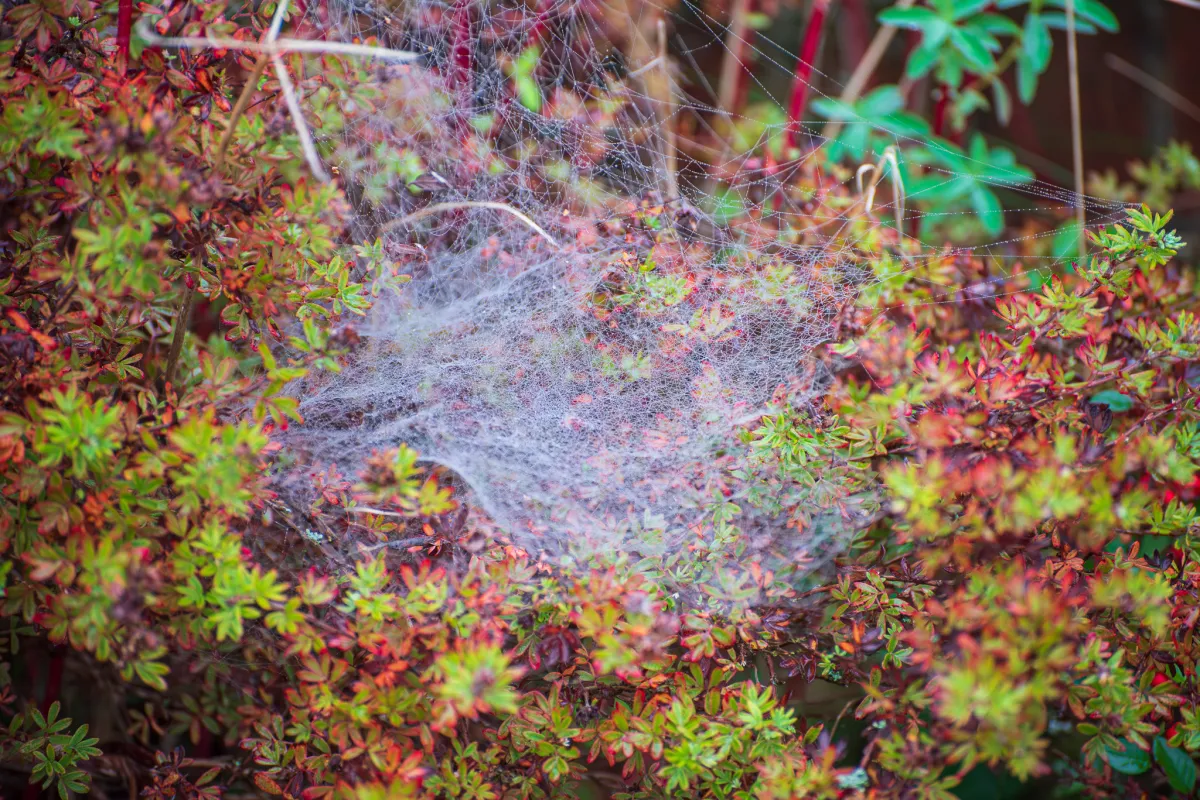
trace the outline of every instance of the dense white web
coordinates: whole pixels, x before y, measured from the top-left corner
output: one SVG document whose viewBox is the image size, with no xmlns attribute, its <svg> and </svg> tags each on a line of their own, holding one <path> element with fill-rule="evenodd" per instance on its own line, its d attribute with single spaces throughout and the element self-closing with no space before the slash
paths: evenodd
<svg viewBox="0 0 1200 800">
<path fill-rule="evenodd" d="M 865 215 L 889 221 L 894 196 L 882 185 L 871 210 L 860 201 L 827 218 L 815 217 L 786 185 L 802 162 L 759 168 L 728 144 L 729 114 L 689 97 L 682 86 L 705 84 L 677 30 L 682 17 L 640 0 L 543 0 L 539 3 L 419 0 L 398 4 L 342 0 L 317 22 L 343 43 L 375 36 L 380 45 L 421 55 L 415 62 L 379 67 L 374 106 L 348 108 L 343 134 L 316 144 L 357 202 L 359 235 L 383 240 L 385 251 L 413 281 L 380 297 L 359 330 L 363 341 L 341 373 L 316 376 L 298 390 L 305 422 L 289 438 L 289 447 L 354 474 L 370 454 L 404 443 L 456 473 L 470 488 L 473 502 L 510 535 L 532 549 L 554 552 L 586 540 L 590 547 L 669 548 L 720 528 L 713 504 L 739 502 L 736 524 L 756 536 L 785 532 L 786 515 L 753 502 L 756 467 L 746 433 L 774 397 L 802 405 L 821 391 L 810 354 L 833 334 L 835 316 L 868 277 L 848 230 Z M 1076 203 L 1070 192 L 1041 183 L 990 179 L 1051 215 Z M 706 35 L 711 47 L 727 47 L 729 32 L 703 9 L 688 5 L 689 42 Z M 812 524 L 803 535 L 786 531 L 800 553 L 828 552 L 844 524 Z M 759 64 L 791 73 L 794 57 L 759 34 L 746 48 Z M 684 156 L 675 132 L 683 121 L 707 134 L 703 161 Z M 1015 258 L 1015 241 L 987 243 L 991 259 Z M 798 136 L 808 159 L 822 145 L 813 125 Z M 906 144 L 895 132 L 876 130 L 875 161 L 885 146 Z M 1118 208 L 1092 201 L 1091 219 L 1101 223 Z M 733 220 L 713 198 L 719 192 L 740 205 Z M 904 238 L 912 231 L 906 218 L 886 235 Z M 760 146 L 780 131 L 764 125 Z M 908 192 L 908 215 L 920 193 Z M 944 170 L 946 184 L 962 176 Z"/>
</svg>

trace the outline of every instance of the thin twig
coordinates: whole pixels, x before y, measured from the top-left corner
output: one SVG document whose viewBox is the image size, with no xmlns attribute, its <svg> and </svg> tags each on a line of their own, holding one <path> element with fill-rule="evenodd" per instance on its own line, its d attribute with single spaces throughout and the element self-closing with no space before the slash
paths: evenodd
<svg viewBox="0 0 1200 800">
<path fill-rule="evenodd" d="M 315 177 L 324 182 L 328 182 L 330 177 L 324 168 L 317 153 L 314 141 L 303 116 L 296 93 L 286 69 L 279 55 L 272 55 L 271 60 L 287 107 L 300 141 L 302 150 L 311 170 Z"/>
<path fill-rule="evenodd" d="M 668 129 L 669 115 L 674 109 L 670 72 L 666 56 L 665 23 L 661 13 L 654 18 L 657 30 L 658 46 L 653 49 L 640 24 L 642 15 L 633 11 L 628 0 L 616 0 L 610 10 L 617 16 L 614 21 L 628 27 L 628 51 L 629 63 L 638 65 L 631 75 L 638 78 L 644 94 L 650 101 L 654 118 L 648 123 L 657 131 L 667 130 L 663 146 L 664 168 L 659 174 L 660 182 L 660 192 L 668 202 L 677 197 L 676 177 L 671 166 L 675 160 L 673 136 Z"/>
<path fill-rule="evenodd" d="M 1168 1 L 1187 8 L 1200 10 L 1200 0 L 1168 0 Z"/>
<path fill-rule="evenodd" d="M 667 40 L 665 20 L 661 17 L 657 21 L 658 52 L 656 59 L 662 72 L 666 106 L 660 110 L 662 127 L 665 127 L 666 135 L 664 143 L 667 191 L 667 201 L 679 196 L 677 180 L 677 153 L 675 128 L 673 120 L 675 106 L 667 53 Z"/>
<path fill-rule="evenodd" d="M 1138 84 L 1192 119 L 1200 122 L 1200 107 L 1161 81 L 1112 53 L 1108 53 L 1105 57 L 1105 63 L 1111 69 Z M 1195 7 L 1200 8 L 1200 3 Z"/>
<path fill-rule="evenodd" d="M 863 57 L 858 64 L 844 88 L 839 100 L 843 105 L 852 106 L 860 97 L 897 31 L 894 26 L 884 25 L 876 33 Z M 844 123 L 838 120 L 832 120 L 821 133 L 824 138 L 831 140 L 837 137 Z M 899 0 L 894 7 L 900 9 L 911 7 L 915 0 Z"/>
<path fill-rule="evenodd" d="M 288 0 L 282 0 L 277 7 L 270 27 L 263 41 L 259 43 L 216 37 L 161 37 L 146 25 L 144 17 L 139 26 L 139 34 L 148 42 L 164 47 L 227 49 L 259 53 L 270 58 L 287 107 L 300 141 L 304 156 L 314 176 L 327 183 L 330 179 L 319 158 L 312 136 L 304 119 L 297 95 L 281 57 L 285 52 L 308 52 L 335 53 L 397 59 L 405 61 L 417 58 L 416 53 L 332 42 L 319 42 L 278 38 L 289 5 Z M 226 135 L 231 136 L 232 126 Z"/>
<path fill-rule="evenodd" d="M 323 182 L 328 182 L 330 177 L 322 165 L 316 150 L 315 145 L 299 104 L 298 98 L 280 54 L 272 53 L 269 57 L 279 82 L 281 91 L 300 142 L 303 153 L 313 175 Z M 265 39 L 265 45 L 275 45 L 289 6 L 289 0 L 280 0 Z"/>
<path fill-rule="evenodd" d="M 226 153 L 234 134 L 238 122 L 249 106 L 250 100 L 264 71 L 269 59 L 268 55 L 262 54 L 258 58 L 232 111 L 228 125 L 219 144 L 213 163 L 214 169 L 219 169 L 223 164 Z"/>
<path fill-rule="evenodd" d="M 482 201 L 451 201 L 432 204 L 384 225 L 382 231 L 386 233 L 433 215 L 443 212 L 471 208 L 482 208 L 502 211 L 515 217 L 557 249 L 562 249 L 558 242 L 548 233 L 528 216 L 510 205 L 498 202 Z"/>
<path fill-rule="evenodd" d="M 657 68 L 662 61 L 661 57 L 657 56 L 645 64 L 641 67 L 628 73 L 628 77 L 637 77 L 653 69 Z"/>
<path fill-rule="evenodd" d="M 1069 77 L 1072 131 L 1073 161 L 1075 184 L 1076 216 L 1079 238 L 1079 248 L 1081 264 L 1086 262 L 1087 256 L 1086 245 L 1083 149 L 1077 41 L 1076 37 L 1075 0 L 1066 0 L 1066 12 L 1068 47 Z"/>
<path fill-rule="evenodd" d="M 321 163 L 310 131 L 304 119 L 297 95 L 281 57 L 283 53 L 298 52 L 350 55 L 404 61 L 413 61 L 421 56 L 411 52 L 348 43 L 278 38 L 289 5 L 288 0 L 281 0 L 263 42 L 256 43 L 221 37 L 162 37 L 150 28 L 144 16 L 139 22 L 138 33 L 148 43 L 161 47 L 196 49 L 224 49 L 257 53 L 270 59 L 280 85 L 281 92 L 299 138 L 304 156 L 314 176 L 323 181 L 329 181 L 330 177 Z M 230 128 L 226 131 L 216 163 L 221 164 L 238 117 L 235 109 Z M 256 64 L 255 76 L 244 90 L 238 103 L 244 113 L 251 89 L 261 72 Z"/>
<path fill-rule="evenodd" d="M 1187 398 L 1178 398 L 1165 407 L 1154 413 L 1144 417 L 1131 427 L 1123 432 L 1118 438 L 1116 444 L 1121 444 L 1127 441 L 1136 432 L 1147 425 L 1173 413 L 1178 407 L 1186 402 Z"/>
<path fill-rule="evenodd" d="M 175 369 L 181 354 L 183 343 L 188 326 L 195 292 L 194 285 L 186 287 L 176 315 L 173 333 L 163 377 L 164 386 L 173 382 Z"/>
<path fill-rule="evenodd" d="M 830 592 L 839 587 L 835 584 L 827 584 L 825 585 L 819 586 L 802 593 L 792 598 L 793 601 L 798 601 L 816 595 Z"/>
<path fill-rule="evenodd" d="M 719 147 L 709 149 L 707 174 L 700 190 L 700 196 L 709 197 L 714 194 L 718 181 L 718 171 L 730 162 L 736 128 L 734 118 L 740 111 L 744 75 L 752 69 L 752 59 L 746 59 L 746 52 L 753 32 L 748 21 L 756 0 L 734 0 L 725 39 L 725 45 L 718 85 L 716 108 L 717 118 L 714 122 L 715 143 Z M 685 148 L 703 146 L 697 142 L 685 138 L 682 144 Z"/>
<path fill-rule="evenodd" d="M 130 55 L 130 45 L 132 22 L 133 4 L 132 0 L 119 0 L 116 39 L 118 53 L 123 59 L 123 63 L 127 65 Z"/>
<path fill-rule="evenodd" d="M 291 52 L 355 56 L 405 62 L 417 60 L 423 56 L 419 53 L 357 44 L 317 40 L 278 38 L 272 43 L 247 41 L 222 37 L 161 37 L 150 28 L 143 17 L 137 27 L 139 36 L 153 46 L 177 49 L 221 49 L 272 55 L 279 55 Z"/>
<path fill-rule="evenodd" d="M 848 701 L 836 718 L 834 723 L 830 732 L 830 739 L 833 739 L 842 720 L 851 707 L 862 700 L 856 697 Z"/>
<path fill-rule="evenodd" d="M 58 283 L 58 278 L 47 280 L 28 287 L 23 288 L 13 292 L 8 293 L 9 297 L 15 298 L 37 293 L 44 293 L 43 290 Z"/>
<path fill-rule="evenodd" d="M 420 537 L 414 537 L 398 540 L 386 541 L 378 544 L 367 546 L 361 546 L 362 552 L 367 553 L 374 552 L 381 549 L 387 548 L 406 549 L 414 546 L 431 543 L 434 540 L 429 537 L 422 536 Z"/>
<path fill-rule="evenodd" d="M 73 278 L 69 280 L 61 294 L 52 305 L 48 317 L 51 320 L 56 320 L 58 313 L 62 310 L 67 307 L 71 299 L 78 288 L 78 284 Z"/>
<path fill-rule="evenodd" d="M 408 519 L 412 517 L 412 515 L 378 509 L 372 507 L 360 506 L 345 509 L 347 513 L 367 513 L 381 516 Z"/>
</svg>

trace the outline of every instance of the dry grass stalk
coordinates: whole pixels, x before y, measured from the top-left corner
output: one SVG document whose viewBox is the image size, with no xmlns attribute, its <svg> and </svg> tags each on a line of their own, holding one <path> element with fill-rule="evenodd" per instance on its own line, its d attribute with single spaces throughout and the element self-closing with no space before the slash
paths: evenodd
<svg viewBox="0 0 1200 800">
<path fill-rule="evenodd" d="M 392 221 L 383 226 L 383 231 L 388 232 L 407 226 L 417 221 L 443 212 L 474 208 L 483 208 L 505 212 L 515 217 L 557 249 L 562 249 L 558 242 L 546 231 L 528 216 L 512 206 L 498 202 L 474 201 L 458 201 L 456 202 L 444 202 L 431 204 L 403 217 Z"/>
<path fill-rule="evenodd" d="M 1135 82 L 1179 111 L 1194 120 L 1200 122 L 1200 106 L 1185 97 L 1156 78 L 1112 53 L 1108 53 L 1105 57 L 1105 63 L 1110 69 Z M 1200 3 L 1195 7 L 1200 8 Z"/>
<path fill-rule="evenodd" d="M 1079 253 L 1081 262 L 1086 261 L 1087 255 L 1086 245 L 1084 175 L 1079 75 L 1075 11 L 1075 0 L 1066 0 L 1069 77 L 1072 132 L 1074 187 L 1076 203 L 1076 219 L 1079 235 Z"/>
</svg>

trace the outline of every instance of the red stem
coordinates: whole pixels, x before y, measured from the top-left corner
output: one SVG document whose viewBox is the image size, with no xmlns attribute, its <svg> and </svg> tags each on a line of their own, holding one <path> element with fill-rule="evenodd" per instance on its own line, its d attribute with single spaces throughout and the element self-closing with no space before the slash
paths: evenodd
<svg viewBox="0 0 1200 800">
<path fill-rule="evenodd" d="M 530 29 L 526 37 L 524 47 L 528 47 L 536 45 L 540 45 L 546 33 L 553 9 L 553 5 L 552 0 L 543 0 L 539 4 L 539 8 L 537 16 L 533 25 Z"/>
<path fill-rule="evenodd" d="M 207 727 L 201 726 L 201 730 L 199 740 L 195 748 L 195 756 L 199 758 L 208 758 L 212 756 L 214 751 L 214 738 L 212 733 Z"/>
<path fill-rule="evenodd" d="M 795 69 L 788 115 L 788 126 L 785 138 L 785 149 L 790 149 L 796 146 L 804 112 L 810 92 L 812 75 L 815 61 L 823 39 L 824 23 L 831 0 L 814 0 L 812 8 L 802 42 L 799 56 Z"/>
<path fill-rule="evenodd" d="M 133 0 L 118 0 L 118 10 L 117 31 L 116 35 L 118 54 L 127 60 L 129 56 L 132 24 Z"/>
<path fill-rule="evenodd" d="M 1025 150 L 1033 152 L 1042 152 L 1038 131 L 1034 124 L 1033 119 L 1028 106 L 1022 103 L 1013 104 L 1012 118 L 1008 127 L 1007 135 L 1010 140 Z M 1045 177 L 1050 178 L 1047 174 Z"/>
<path fill-rule="evenodd" d="M 64 669 L 65 659 L 61 653 L 54 653 L 50 655 L 46 683 L 41 706 L 42 713 L 48 713 L 50 705 L 59 699 Z"/>
<path fill-rule="evenodd" d="M 52 651 L 49 656 L 45 684 L 40 709 L 43 714 L 48 714 L 50 707 L 60 696 L 65 663 L 65 656 L 60 652 Z M 43 795 L 37 783 L 30 783 L 26 787 L 22 800 L 37 800 Z"/>
<path fill-rule="evenodd" d="M 948 87 L 944 86 L 939 87 L 937 100 L 934 112 L 933 125 L 933 132 L 935 136 L 944 138 L 944 134 L 950 93 Z"/>
<path fill-rule="evenodd" d="M 450 85 L 454 88 L 459 89 L 469 89 L 473 55 L 470 36 L 471 20 L 469 0 L 456 0 L 453 11 L 452 24 L 452 39 L 451 56 L 452 68 Z"/>
<path fill-rule="evenodd" d="M 871 16 L 864 0 L 846 0 L 839 15 L 839 21 L 844 20 L 839 26 L 844 36 L 842 41 L 846 51 L 842 56 L 843 62 L 852 68 L 860 62 L 869 46 L 871 35 Z"/>
</svg>

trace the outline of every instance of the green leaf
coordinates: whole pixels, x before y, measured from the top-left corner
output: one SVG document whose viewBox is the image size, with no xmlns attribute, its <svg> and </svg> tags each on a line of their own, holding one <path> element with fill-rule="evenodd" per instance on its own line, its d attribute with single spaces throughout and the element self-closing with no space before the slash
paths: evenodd
<svg viewBox="0 0 1200 800">
<path fill-rule="evenodd" d="M 989 13 L 978 16 L 970 21 L 970 27 L 985 31 L 990 34 L 998 34 L 1016 36 L 1021 33 L 1021 27 L 1010 18 L 996 14 Z"/>
<path fill-rule="evenodd" d="M 1052 39 L 1049 29 L 1040 15 L 1036 13 L 1031 13 L 1025 18 L 1022 42 L 1022 52 L 1027 57 L 1030 67 L 1038 74 L 1042 73 L 1048 66 L 1052 50 Z"/>
<path fill-rule="evenodd" d="M 169 668 L 164 664 L 151 661 L 139 661 L 134 663 L 134 669 L 139 677 L 149 686 L 159 691 L 166 691 L 167 685 L 163 677 L 169 673 Z"/>
<path fill-rule="evenodd" d="M 955 47 L 964 57 L 973 69 L 981 73 L 987 73 L 994 69 L 996 65 L 994 58 L 985 45 L 979 38 L 969 34 L 961 29 L 956 28 L 951 30 L 951 40 Z"/>
<path fill-rule="evenodd" d="M 1065 14 L 1061 12 L 1043 12 L 1043 18 L 1046 25 L 1050 28 L 1056 30 L 1066 31 L 1068 27 Z M 1077 15 L 1076 22 L 1076 30 L 1078 34 L 1087 35 L 1096 34 L 1097 28 L 1093 25 Z"/>
<path fill-rule="evenodd" d="M 1114 412 L 1120 412 L 1127 411 L 1133 407 L 1133 399 L 1126 395 L 1114 390 L 1105 390 L 1094 395 L 1089 402 L 1107 406 Z"/>
<path fill-rule="evenodd" d="M 853 119 L 859 115 L 870 120 L 878 119 L 903 110 L 904 104 L 904 97 L 898 86 L 892 85 L 885 85 L 869 93 L 857 103 L 851 113 Z"/>
<path fill-rule="evenodd" d="M 1087 22 L 1108 33 L 1116 33 L 1119 29 L 1119 23 L 1115 15 L 1098 0 L 1075 0 L 1074 5 L 1079 31 L 1083 31 Z M 1048 0 L 1047 5 L 1058 8 L 1066 9 L 1066 0 Z"/>
<path fill-rule="evenodd" d="M 723 187 L 713 194 L 714 200 L 713 217 L 717 224 L 725 224 L 745 213 L 745 204 L 741 196 L 735 189 L 728 187 Z"/>
<path fill-rule="evenodd" d="M 929 35 L 931 31 L 940 26 L 944 31 L 946 23 L 930 9 L 922 7 L 898 8 L 894 7 L 883 10 L 878 16 L 878 20 L 883 24 L 895 27 L 913 30 L 919 30 Z"/>
<path fill-rule="evenodd" d="M 1197 775 L 1196 765 L 1186 752 L 1178 748 L 1168 745 L 1165 737 L 1159 736 L 1154 739 L 1153 749 L 1155 761 L 1163 770 L 1171 786 L 1178 791 L 1185 794 L 1190 794 L 1195 786 Z"/>
<path fill-rule="evenodd" d="M 1006 86 L 1003 81 L 997 80 L 992 82 L 993 96 L 993 103 L 996 116 L 1001 125 L 1007 126 L 1011 119 L 1012 111 L 1012 105 L 1011 96 Z"/>
<path fill-rule="evenodd" d="M 1129 775 L 1137 775 L 1146 772 L 1151 766 L 1149 753 L 1141 750 L 1127 740 L 1121 739 L 1124 748 L 1121 752 L 1106 747 L 1106 757 L 1109 764 L 1115 771 Z"/>
<path fill-rule="evenodd" d="M 767 30 L 775 23 L 770 15 L 759 12 L 753 12 L 746 15 L 746 20 L 747 26 L 754 30 Z"/>
<path fill-rule="evenodd" d="M 1016 66 L 1017 90 L 1020 101 L 1026 105 L 1030 104 L 1035 97 L 1039 73 L 1029 59 L 1028 55 L 1023 52 L 1018 55 Z"/>
<path fill-rule="evenodd" d="M 911 79 L 918 79 L 929 73 L 942 57 L 942 53 L 938 46 L 923 43 L 920 47 L 915 48 L 909 58 L 906 68 L 905 75 Z"/>
<path fill-rule="evenodd" d="M 961 20 L 977 14 L 986 9 L 994 0 L 960 0 L 954 3 L 953 20 Z"/>
<path fill-rule="evenodd" d="M 970 191 L 970 206 L 980 220 L 989 235 L 996 236 L 1002 232 L 1004 224 L 1003 208 L 999 199 L 990 189 L 981 184 L 976 184 Z"/>
<path fill-rule="evenodd" d="M 542 97 L 541 90 L 536 80 L 535 75 L 540 59 L 540 46 L 532 45 L 521 52 L 513 67 L 514 88 L 520 103 L 529 110 L 535 113 L 540 113 L 542 105 Z"/>
<path fill-rule="evenodd" d="M 1062 223 L 1055 233 L 1051 245 L 1051 252 L 1055 260 L 1063 263 L 1063 270 L 1074 271 L 1073 262 L 1079 258 L 1080 238 L 1080 228 L 1077 221 L 1073 220 Z"/>
</svg>

